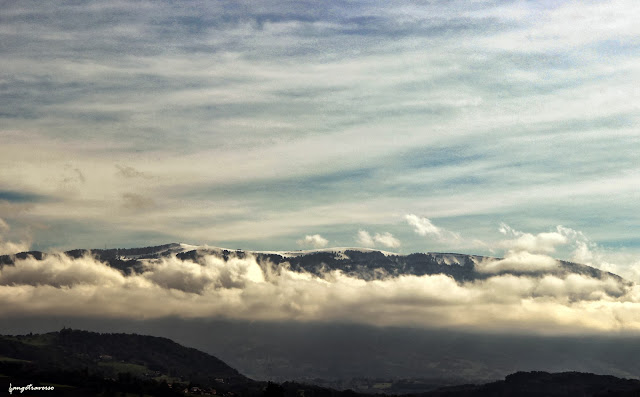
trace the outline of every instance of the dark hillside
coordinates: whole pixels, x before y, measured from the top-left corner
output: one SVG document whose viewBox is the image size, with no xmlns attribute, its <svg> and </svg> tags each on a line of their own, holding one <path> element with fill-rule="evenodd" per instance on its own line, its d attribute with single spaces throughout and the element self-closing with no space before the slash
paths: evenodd
<svg viewBox="0 0 640 397">
<path fill-rule="evenodd" d="M 0 336 L 0 374 L 21 378 L 27 374 L 31 376 L 31 382 L 40 379 L 64 379 L 73 381 L 78 380 L 77 373 L 84 379 L 99 379 L 101 384 L 106 380 L 117 382 L 160 384 L 164 383 L 195 384 L 208 388 L 215 388 L 222 391 L 238 391 L 259 387 L 259 383 L 247 378 L 215 357 L 192 348 L 184 347 L 166 338 L 128 334 L 103 334 L 78 330 L 64 329 L 58 332 L 36 335 Z"/>
</svg>

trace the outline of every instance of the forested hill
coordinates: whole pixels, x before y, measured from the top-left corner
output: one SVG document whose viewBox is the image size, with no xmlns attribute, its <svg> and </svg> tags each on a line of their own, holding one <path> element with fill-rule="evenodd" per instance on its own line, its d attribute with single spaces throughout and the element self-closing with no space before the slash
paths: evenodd
<svg viewBox="0 0 640 397">
<path fill-rule="evenodd" d="M 109 334 L 67 329 L 58 332 L 36 335 L 0 336 L 0 375 L 17 374 L 21 376 L 32 374 L 34 378 L 30 382 L 54 373 L 64 374 L 76 373 L 82 376 L 121 381 L 125 378 L 161 383 L 194 384 L 204 387 L 222 390 L 236 390 L 253 387 L 257 384 L 215 357 L 195 349 L 182 346 L 166 338 L 120 333 Z"/>
</svg>

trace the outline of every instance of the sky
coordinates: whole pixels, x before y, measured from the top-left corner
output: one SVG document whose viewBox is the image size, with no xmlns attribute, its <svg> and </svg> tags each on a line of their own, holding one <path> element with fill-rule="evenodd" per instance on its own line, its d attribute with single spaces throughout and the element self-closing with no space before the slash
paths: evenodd
<svg viewBox="0 0 640 397">
<path fill-rule="evenodd" d="M 81 248 L 132 247 L 178 242 L 254 250 L 282 250 L 361 246 L 401 253 L 439 251 L 501 256 L 509 253 L 514 241 L 535 246 L 533 251 L 618 272 L 632 279 L 640 273 L 640 175 L 638 122 L 640 62 L 640 5 L 632 1 L 417 1 L 398 4 L 385 1 L 112 1 L 3 2 L 0 18 L 0 253 Z"/>
</svg>

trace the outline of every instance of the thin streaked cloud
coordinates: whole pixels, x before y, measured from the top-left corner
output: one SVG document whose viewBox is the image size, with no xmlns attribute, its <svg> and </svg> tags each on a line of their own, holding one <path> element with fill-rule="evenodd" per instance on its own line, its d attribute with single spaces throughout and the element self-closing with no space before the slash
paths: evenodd
<svg viewBox="0 0 640 397">
<path fill-rule="evenodd" d="M 631 231 L 640 221 L 635 211 L 640 185 L 638 118 L 637 18 L 640 8 L 630 1 L 558 3 L 515 1 L 456 2 L 422 2 L 401 6 L 380 2 L 171 2 L 136 2 L 38 3 L 25 1 L 6 4 L 0 17 L 0 168 L 0 215 L 8 227 L 2 241 L 23 241 L 27 234 L 38 248 L 64 248 L 143 245 L 177 241 L 260 249 L 292 249 L 303 236 L 319 236 L 338 246 L 354 244 L 392 248 L 402 252 L 455 250 L 488 255 L 504 237 L 497 231 L 502 221 L 533 236 L 551 232 L 560 224 L 583 233 L 604 252 L 612 246 L 630 267 L 635 261 L 640 241 Z M 426 218 L 440 233 L 417 233 Z M 575 255 L 567 245 L 553 253 L 567 260 Z M 407 223 L 406 214 L 416 214 L 415 222 Z"/>
</svg>

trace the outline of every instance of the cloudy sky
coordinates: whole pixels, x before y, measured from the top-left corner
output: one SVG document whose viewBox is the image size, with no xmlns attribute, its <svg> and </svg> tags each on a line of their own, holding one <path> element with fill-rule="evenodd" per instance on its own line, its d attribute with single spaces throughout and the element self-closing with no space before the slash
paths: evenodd
<svg viewBox="0 0 640 397">
<path fill-rule="evenodd" d="M 3 1 L 0 25 L 0 249 L 5 253 L 28 249 L 57 249 L 143 246 L 177 241 L 234 248 L 283 250 L 329 246 L 368 246 L 396 252 L 449 251 L 500 256 L 505 252 L 504 240 L 549 246 L 543 253 L 625 272 L 639 264 L 640 136 L 638 132 L 640 59 L 640 6 L 632 1 L 555 2 L 541 1 L 419 1 L 397 4 L 385 1 L 154 1 L 124 2 L 111 0 L 80 2 Z"/>
</svg>

